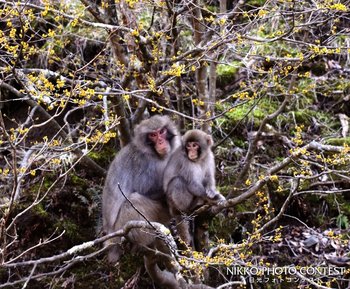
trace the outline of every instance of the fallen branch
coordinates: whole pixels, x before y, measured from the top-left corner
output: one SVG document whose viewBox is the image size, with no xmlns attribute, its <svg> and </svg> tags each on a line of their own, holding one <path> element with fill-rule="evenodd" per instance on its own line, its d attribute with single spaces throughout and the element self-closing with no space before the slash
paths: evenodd
<svg viewBox="0 0 350 289">
<path fill-rule="evenodd" d="M 13 268 L 23 266 L 39 265 L 65 259 L 80 252 L 93 247 L 102 243 L 110 239 L 115 237 L 119 237 L 127 235 L 132 229 L 152 229 L 156 228 L 159 233 L 165 238 L 173 238 L 170 234 L 168 229 L 163 225 L 159 223 L 155 222 L 151 222 L 151 227 L 147 222 L 143 221 L 129 221 L 123 228 L 117 231 L 91 241 L 86 242 L 75 246 L 60 254 L 49 257 L 46 257 L 35 260 L 31 260 L 19 262 L 12 262 L 12 260 L 5 262 L 1 264 L 3 268 Z M 78 256 L 74 258 L 78 258 Z"/>
</svg>

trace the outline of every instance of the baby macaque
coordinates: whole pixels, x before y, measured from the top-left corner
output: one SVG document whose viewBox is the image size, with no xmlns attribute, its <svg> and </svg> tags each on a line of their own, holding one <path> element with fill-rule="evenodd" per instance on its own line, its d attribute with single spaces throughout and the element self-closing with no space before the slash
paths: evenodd
<svg viewBox="0 0 350 289">
<path fill-rule="evenodd" d="M 213 143 L 212 137 L 208 134 L 200 130 L 191 130 L 186 132 L 182 139 L 182 146 L 176 149 L 170 158 L 165 170 L 163 183 L 171 216 L 175 217 L 178 225 L 179 233 L 180 237 L 189 245 L 193 244 L 192 236 L 189 231 L 189 224 L 182 226 L 187 221 L 180 215 L 189 215 L 198 207 L 206 203 L 214 204 L 225 201 L 225 197 L 216 190 L 215 183 L 215 165 L 214 156 L 211 150 Z"/>
</svg>

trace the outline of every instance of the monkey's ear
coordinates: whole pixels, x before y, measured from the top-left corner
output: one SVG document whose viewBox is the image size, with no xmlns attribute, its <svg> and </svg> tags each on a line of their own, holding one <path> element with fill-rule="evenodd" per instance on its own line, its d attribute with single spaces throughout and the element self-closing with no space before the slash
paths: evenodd
<svg viewBox="0 0 350 289">
<path fill-rule="evenodd" d="M 213 144 L 213 140 L 211 136 L 209 135 L 208 134 L 206 138 L 208 146 L 211 147 Z"/>
<path fill-rule="evenodd" d="M 187 152 L 186 143 L 186 138 L 185 140 L 184 136 L 181 137 L 180 146 L 183 152 Z"/>
</svg>

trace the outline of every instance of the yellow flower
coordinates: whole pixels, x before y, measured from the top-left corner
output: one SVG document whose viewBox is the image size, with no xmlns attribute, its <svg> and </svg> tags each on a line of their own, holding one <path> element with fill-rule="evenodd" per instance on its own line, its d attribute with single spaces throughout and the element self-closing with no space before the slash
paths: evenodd
<svg viewBox="0 0 350 289">
<path fill-rule="evenodd" d="M 62 88 L 64 86 L 65 82 L 65 80 L 63 79 L 58 79 L 56 82 L 56 87 L 58 88 Z"/>
<path fill-rule="evenodd" d="M 342 11 L 344 12 L 348 11 L 347 7 L 343 4 L 341 3 L 337 3 L 332 5 L 331 6 L 330 4 L 329 9 L 334 10 Z"/>
<path fill-rule="evenodd" d="M 133 36 L 138 37 L 139 35 L 139 31 L 134 29 L 133 29 L 131 33 Z"/>
<path fill-rule="evenodd" d="M 276 175 L 271 175 L 270 178 L 271 181 L 278 181 L 278 176 Z"/>
<path fill-rule="evenodd" d="M 260 11 L 259 9 L 258 15 L 259 17 L 263 17 L 268 14 L 268 11 L 263 9 L 261 9 Z"/>
<path fill-rule="evenodd" d="M 49 29 L 48 32 L 48 36 L 50 37 L 54 37 L 55 35 L 55 31 L 51 29 Z"/>
<path fill-rule="evenodd" d="M 71 22 L 71 26 L 74 27 L 78 24 L 78 19 L 76 18 Z"/>
<path fill-rule="evenodd" d="M 163 73 L 164 75 L 175 76 L 180 77 L 185 71 L 185 66 L 184 64 L 180 64 L 174 63 L 176 64 L 173 64 L 171 68 Z"/>
</svg>

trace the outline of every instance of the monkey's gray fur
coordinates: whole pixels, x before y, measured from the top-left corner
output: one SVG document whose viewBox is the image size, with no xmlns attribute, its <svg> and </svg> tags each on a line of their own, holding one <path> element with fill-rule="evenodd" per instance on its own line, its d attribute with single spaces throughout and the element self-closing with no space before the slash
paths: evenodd
<svg viewBox="0 0 350 289">
<path fill-rule="evenodd" d="M 129 220 L 137 221 L 142 221 L 157 222 L 165 225 L 166 227 L 170 222 L 171 218 L 165 204 L 159 201 L 153 200 L 137 193 L 132 193 L 128 198 L 129 201 L 124 202 L 121 210 L 114 224 L 114 231 L 116 231 L 123 227 Z M 144 247 L 156 249 L 164 252 L 168 250 L 163 241 L 159 240 L 156 236 L 154 230 L 150 229 L 135 229 L 131 229 L 126 237 L 132 244 L 132 249 L 135 250 L 140 249 Z"/>
<path fill-rule="evenodd" d="M 165 170 L 163 183 L 171 216 L 176 217 L 177 224 L 184 223 L 178 227 L 180 237 L 188 244 L 193 245 L 193 240 L 185 221 L 181 216 L 183 214 L 188 215 L 192 213 L 196 207 L 205 203 L 217 203 L 226 199 L 216 190 L 215 173 L 215 163 L 214 156 L 211 150 L 213 142 L 212 137 L 208 134 L 200 130 L 191 130 L 186 132 L 182 139 L 182 144 L 172 155 Z M 190 160 L 186 144 L 196 142 L 199 146 L 198 152 L 200 154 L 196 160 Z"/>
<path fill-rule="evenodd" d="M 171 262 L 173 259 L 171 258 L 172 254 L 169 248 L 162 238 L 159 238 L 156 234 L 155 230 L 142 228 L 140 229 L 136 228 L 131 230 L 126 237 L 132 244 L 131 251 L 140 250 L 144 252 L 144 263 L 147 271 L 155 283 L 163 288 L 179 289 L 180 287 L 174 271 L 174 267 Z M 157 222 L 165 225 L 169 224 L 171 218 L 167 209 L 160 201 L 152 200 L 147 197 L 137 193 L 133 193 L 127 198 L 130 200 L 123 203 L 114 226 L 115 232 L 131 220 L 136 221 L 146 221 L 145 218 L 151 222 Z M 114 254 L 113 250 L 117 250 L 115 246 L 110 254 Z M 164 268 L 162 271 L 159 266 L 159 265 Z M 164 257 L 169 255 L 169 258 Z"/>
<path fill-rule="evenodd" d="M 213 143 L 211 136 L 200 130 L 191 130 L 186 132 L 182 139 L 182 146 L 178 148 L 173 154 L 170 159 L 164 173 L 164 189 L 169 203 L 170 211 L 174 214 L 173 210 L 185 213 L 191 213 L 195 207 L 207 200 L 224 200 L 224 197 L 216 190 L 215 173 L 215 162 L 211 147 Z M 198 159 L 194 161 L 189 160 L 186 150 L 186 144 L 189 142 L 195 142 L 199 143 L 200 149 L 200 155 Z"/>
<path fill-rule="evenodd" d="M 172 262 L 174 257 L 168 246 L 163 239 L 158 237 L 153 229 L 136 229 L 130 231 L 126 237 L 132 243 L 132 250 L 142 250 L 144 253 L 144 261 L 145 267 L 148 273 L 157 286 L 156 288 L 177 289 L 212 289 L 214 288 L 201 284 L 188 284 L 186 280 L 179 274 L 177 266 Z M 132 193 L 128 198 L 130 202 L 127 201 L 123 203 L 122 208 L 115 223 L 115 231 L 124 226 L 129 220 L 140 221 L 145 221 L 144 217 L 149 221 L 156 222 L 168 225 L 171 218 L 168 211 L 160 201 L 156 201 L 137 193 Z M 172 250 L 176 249 L 173 243 Z"/>
</svg>

